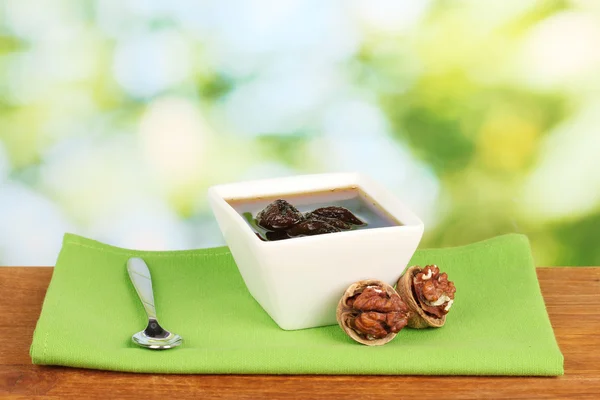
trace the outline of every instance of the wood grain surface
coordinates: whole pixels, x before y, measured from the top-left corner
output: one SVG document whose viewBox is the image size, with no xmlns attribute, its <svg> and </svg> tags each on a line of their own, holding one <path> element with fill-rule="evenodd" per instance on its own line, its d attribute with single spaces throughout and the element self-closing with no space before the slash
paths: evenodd
<svg viewBox="0 0 600 400">
<path fill-rule="evenodd" d="M 565 357 L 565 375 L 560 377 L 467 377 L 409 376 L 284 376 L 262 375 L 168 375 L 123 373 L 32 365 L 28 354 L 33 332 L 53 269 L 49 267 L 3 267 L 0 271 L 0 397 L 12 399 L 128 398 L 219 399 L 234 398 L 238 400 L 264 398 L 291 399 L 378 399 L 390 398 L 449 399 L 475 398 L 522 399 L 545 398 L 580 399 L 600 399 L 600 267 L 538 268 L 538 276 L 552 324 L 560 347 Z"/>
</svg>

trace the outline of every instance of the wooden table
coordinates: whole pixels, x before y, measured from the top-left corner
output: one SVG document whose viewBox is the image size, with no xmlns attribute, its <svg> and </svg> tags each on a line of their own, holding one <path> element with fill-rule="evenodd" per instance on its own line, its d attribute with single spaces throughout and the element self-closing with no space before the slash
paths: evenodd
<svg viewBox="0 0 600 400">
<path fill-rule="evenodd" d="M 307 376 L 177 375 L 138 374 L 31 365 L 29 351 L 33 332 L 53 269 L 49 267 L 0 267 L 0 383 L 0 397 L 57 399 L 72 398 L 172 398 L 176 399 L 199 398 L 216 398 L 255 399 L 260 397 L 305 399 L 336 398 L 360 399 L 405 398 L 433 399 L 468 398 L 495 398 L 514 399 L 547 398 L 600 399 L 600 267 L 539 268 L 537 272 L 552 324 L 560 347 L 565 357 L 565 375 L 560 377 L 448 377 L 426 376 Z"/>
</svg>

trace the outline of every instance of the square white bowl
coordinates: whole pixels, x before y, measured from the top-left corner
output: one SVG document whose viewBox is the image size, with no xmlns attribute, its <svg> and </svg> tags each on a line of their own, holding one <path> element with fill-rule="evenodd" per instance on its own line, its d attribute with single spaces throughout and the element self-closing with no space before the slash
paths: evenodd
<svg viewBox="0 0 600 400">
<path fill-rule="evenodd" d="M 366 176 L 355 173 L 332 173 L 250 181 L 212 186 L 208 192 L 209 200 L 221 230 L 249 292 L 278 325 L 284 330 L 294 330 L 335 324 L 337 303 L 348 286 L 357 281 L 372 278 L 381 280 L 393 285 L 403 272 L 421 240 L 424 228 L 422 221 L 386 189 Z M 269 242 L 261 241 L 241 215 L 227 201 L 261 197 L 283 197 L 299 193 L 314 192 L 355 186 L 366 194 L 403 225 L 356 230 Z"/>
</svg>

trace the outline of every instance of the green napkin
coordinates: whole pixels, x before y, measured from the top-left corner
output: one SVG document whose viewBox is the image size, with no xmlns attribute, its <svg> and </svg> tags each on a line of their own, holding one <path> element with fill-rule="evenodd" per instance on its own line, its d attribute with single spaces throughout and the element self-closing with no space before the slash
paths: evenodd
<svg viewBox="0 0 600 400">
<path fill-rule="evenodd" d="M 34 335 L 30 353 L 34 364 L 47 364 L 120 371 L 168 373 L 281 374 L 391 374 L 483 375 L 563 375 L 563 359 L 554 337 L 539 288 L 527 238 L 521 235 L 511 234 L 462 247 L 417 251 L 410 264 L 438 264 L 456 284 L 456 300 L 443 328 L 422 330 L 403 329 L 392 342 L 380 347 L 368 347 L 351 341 L 337 325 L 296 331 L 282 331 L 252 298 L 246 288 L 227 247 L 197 250 L 154 252 L 122 249 L 70 234 L 66 234 Z M 164 327 L 184 337 L 183 346 L 171 350 L 151 351 L 132 344 L 131 335 L 146 326 L 146 316 L 126 272 L 126 261 L 131 256 L 144 257 L 152 274 L 158 317 Z"/>
</svg>

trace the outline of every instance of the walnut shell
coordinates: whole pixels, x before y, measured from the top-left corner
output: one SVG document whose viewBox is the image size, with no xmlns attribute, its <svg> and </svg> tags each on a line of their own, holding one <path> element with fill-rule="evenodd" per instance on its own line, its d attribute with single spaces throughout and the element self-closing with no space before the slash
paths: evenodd
<svg viewBox="0 0 600 400">
<path fill-rule="evenodd" d="M 422 268 L 418 266 L 412 266 L 407 269 L 397 282 L 396 290 L 402 299 L 408 306 L 411 311 L 408 322 L 408 327 L 419 329 L 433 327 L 438 328 L 444 326 L 446 319 L 446 315 L 444 315 L 440 318 L 433 317 L 424 312 L 415 296 L 412 288 L 413 282 L 413 276 L 417 273 L 421 272 Z"/>
<path fill-rule="evenodd" d="M 359 281 L 351 285 L 344 293 L 338 304 L 336 315 L 338 323 L 347 335 L 357 342 L 370 346 L 376 346 L 385 344 L 392 340 L 397 334 L 399 330 L 406 326 L 408 319 L 407 315 L 409 310 L 393 287 L 382 281 L 371 279 Z M 379 321 L 389 317 L 392 322 L 391 326 L 387 325 L 388 319 L 380 326 L 378 326 L 380 333 L 383 325 L 387 334 L 383 337 L 375 337 L 366 332 L 361 332 L 354 322 L 364 313 L 371 313 L 376 314 L 381 318 Z M 385 306 L 379 309 L 360 310 L 352 306 L 354 302 L 369 286 L 380 293 L 367 300 L 386 302 Z M 387 295 L 387 299 L 383 297 L 376 297 L 382 294 L 378 291 L 382 291 Z"/>
</svg>

